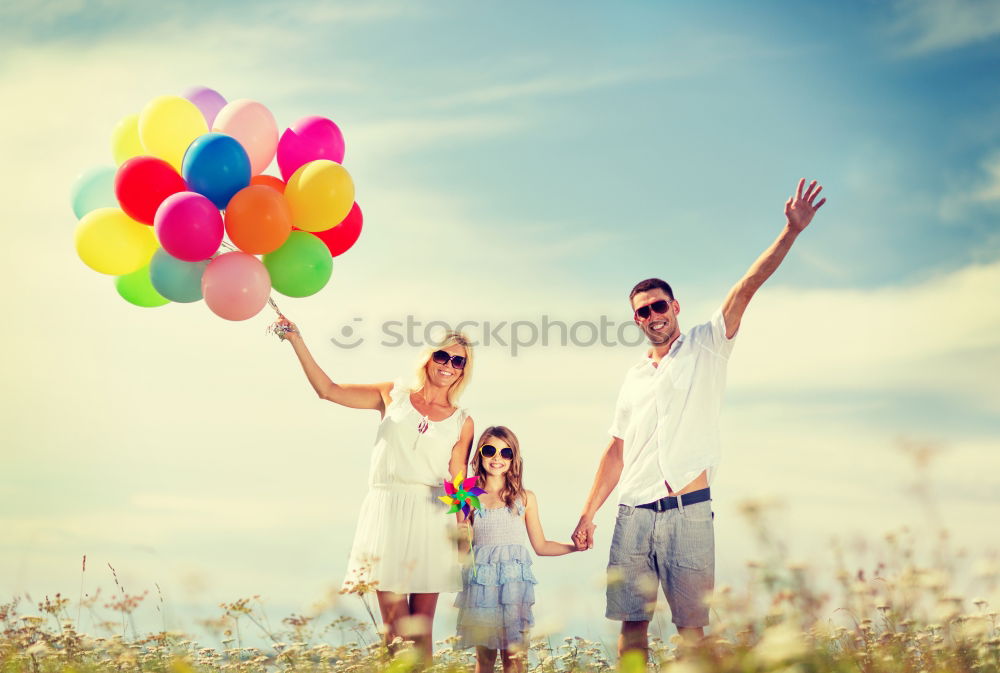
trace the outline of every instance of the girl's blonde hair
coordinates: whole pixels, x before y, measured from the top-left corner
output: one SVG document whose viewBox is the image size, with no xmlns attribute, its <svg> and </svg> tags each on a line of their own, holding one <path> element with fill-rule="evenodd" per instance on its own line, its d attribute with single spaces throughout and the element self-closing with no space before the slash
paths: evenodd
<svg viewBox="0 0 1000 673">
<path fill-rule="evenodd" d="M 415 374 L 412 390 L 417 393 L 426 386 L 427 380 L 426 367 L 433 352 L 444 349 L 454 345 L 461 345 L 465 350 L 465 367 L 460 372 L 458 379 L 450 387 L 447 394 L 448 403 L 452 406 L 457 406 L 457 402 L 468 385 L 471 379 L 474 359 L 472 346 L 470 341 L 462 332 L 448 332 L 438 343 L 428 345 L 421 354 Z"/>
<path fill-rule="evenodd" d="M 484 430 L 477 443 L 476 450 L 471 462 L 470 473 L 477 475 L 477 485 L 481 488 L 485 487 L 486 479 L 488 475 L 483 465 L 483 458 L 479 450 L 490 440 L 494 438 L 504 441 L 513 451 L 514 455 L 509 469 L 504 475 L 505 482 L 503 487 L 497 495 L 505 504 L 507 508 L 513 508 L 516 499 L 520 498 L 525 503 L 525 491 L 522 478 L 523 470 L 522 458 L 517 437 L 510 429 L 504 426 L 491 426 Z"/>
</svg>

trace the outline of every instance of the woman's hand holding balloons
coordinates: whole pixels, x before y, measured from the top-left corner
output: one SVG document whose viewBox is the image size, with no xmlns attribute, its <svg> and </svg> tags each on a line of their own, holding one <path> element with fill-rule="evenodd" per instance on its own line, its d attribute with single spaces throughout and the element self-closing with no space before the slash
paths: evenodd
<svg viewBox="0 0 1000 673">
<path fill-rule="evenodd" d="M 280 340 L 296 341 L 301 339 L 301 335 L 296 325 L 292 322 L 282 315 L 275 324 L 274 329 Z"/>
</svg>

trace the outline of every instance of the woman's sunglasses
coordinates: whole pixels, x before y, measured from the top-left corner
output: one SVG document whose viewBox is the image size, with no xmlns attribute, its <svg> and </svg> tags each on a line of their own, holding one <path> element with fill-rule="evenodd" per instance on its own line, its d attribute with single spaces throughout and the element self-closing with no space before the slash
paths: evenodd
<svg viewBox="0 0 1000 673">
<path fill-rule="evenodd" d="M 480 454 L 486 458 L 491 458 L 495 456 L 497 452 L 497 448 L 488 444 L 480 447 Z M 499 450 L 500 456 L 503 459 L 508 460 L 512 460 L 514 456 L 514 450 L 508 447 L 506 447 Z"/>
<path fill-rule="evenodd" d="M 643 306 L 635 310 L 635 314 L 638 318 L 645 319 L 649 318 L 651 314 L 651 311 L 660 314 L 666 313 L 670 302 L 666 300 L 658 300 Z"/>
<path fill-rule="evenodd" d="M 439 350 L 432 353 L 431 358 L 435 363 L 443 365 L 447 364 L 450 361 L 453 367 L 458 370 L 464 369 L 466 362 L 466 357 L 457 355 L 451 355 L 443 350 Z"/>
</svg>

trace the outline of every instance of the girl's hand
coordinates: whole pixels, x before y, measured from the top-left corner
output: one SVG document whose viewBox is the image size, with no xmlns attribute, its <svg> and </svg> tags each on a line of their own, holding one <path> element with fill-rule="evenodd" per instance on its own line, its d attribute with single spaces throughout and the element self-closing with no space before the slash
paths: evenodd
<svg viewBox="0 0 1000 673">
<path fill-rule="evenodd" d="M 466 520 L 458 523 L 455 533 L 457 540 L 460 553 L 467 554 L 470 550 L 470 542 L 472 531 L 472 527 L 469 521 Z"/>
</svg>

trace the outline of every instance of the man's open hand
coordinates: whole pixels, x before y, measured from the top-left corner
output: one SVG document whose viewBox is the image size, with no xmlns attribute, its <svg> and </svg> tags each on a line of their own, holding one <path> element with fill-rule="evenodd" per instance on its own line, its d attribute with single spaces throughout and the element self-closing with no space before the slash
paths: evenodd
<svg viewBox="0 0 1000 673">
<path fill-rule="evenodd" d="M 784 212 L 786 217 L 787 226 L 797 234 L 806 228 L 819 208 L 827 201 L 824 197 L 817 203 L 813 203 L 822 188 L 814 179 L 803 194 L 803 188 L 805 184 L 804 178 L 799 181 L 796 193 L 786 201 Z"/>
</svg>

